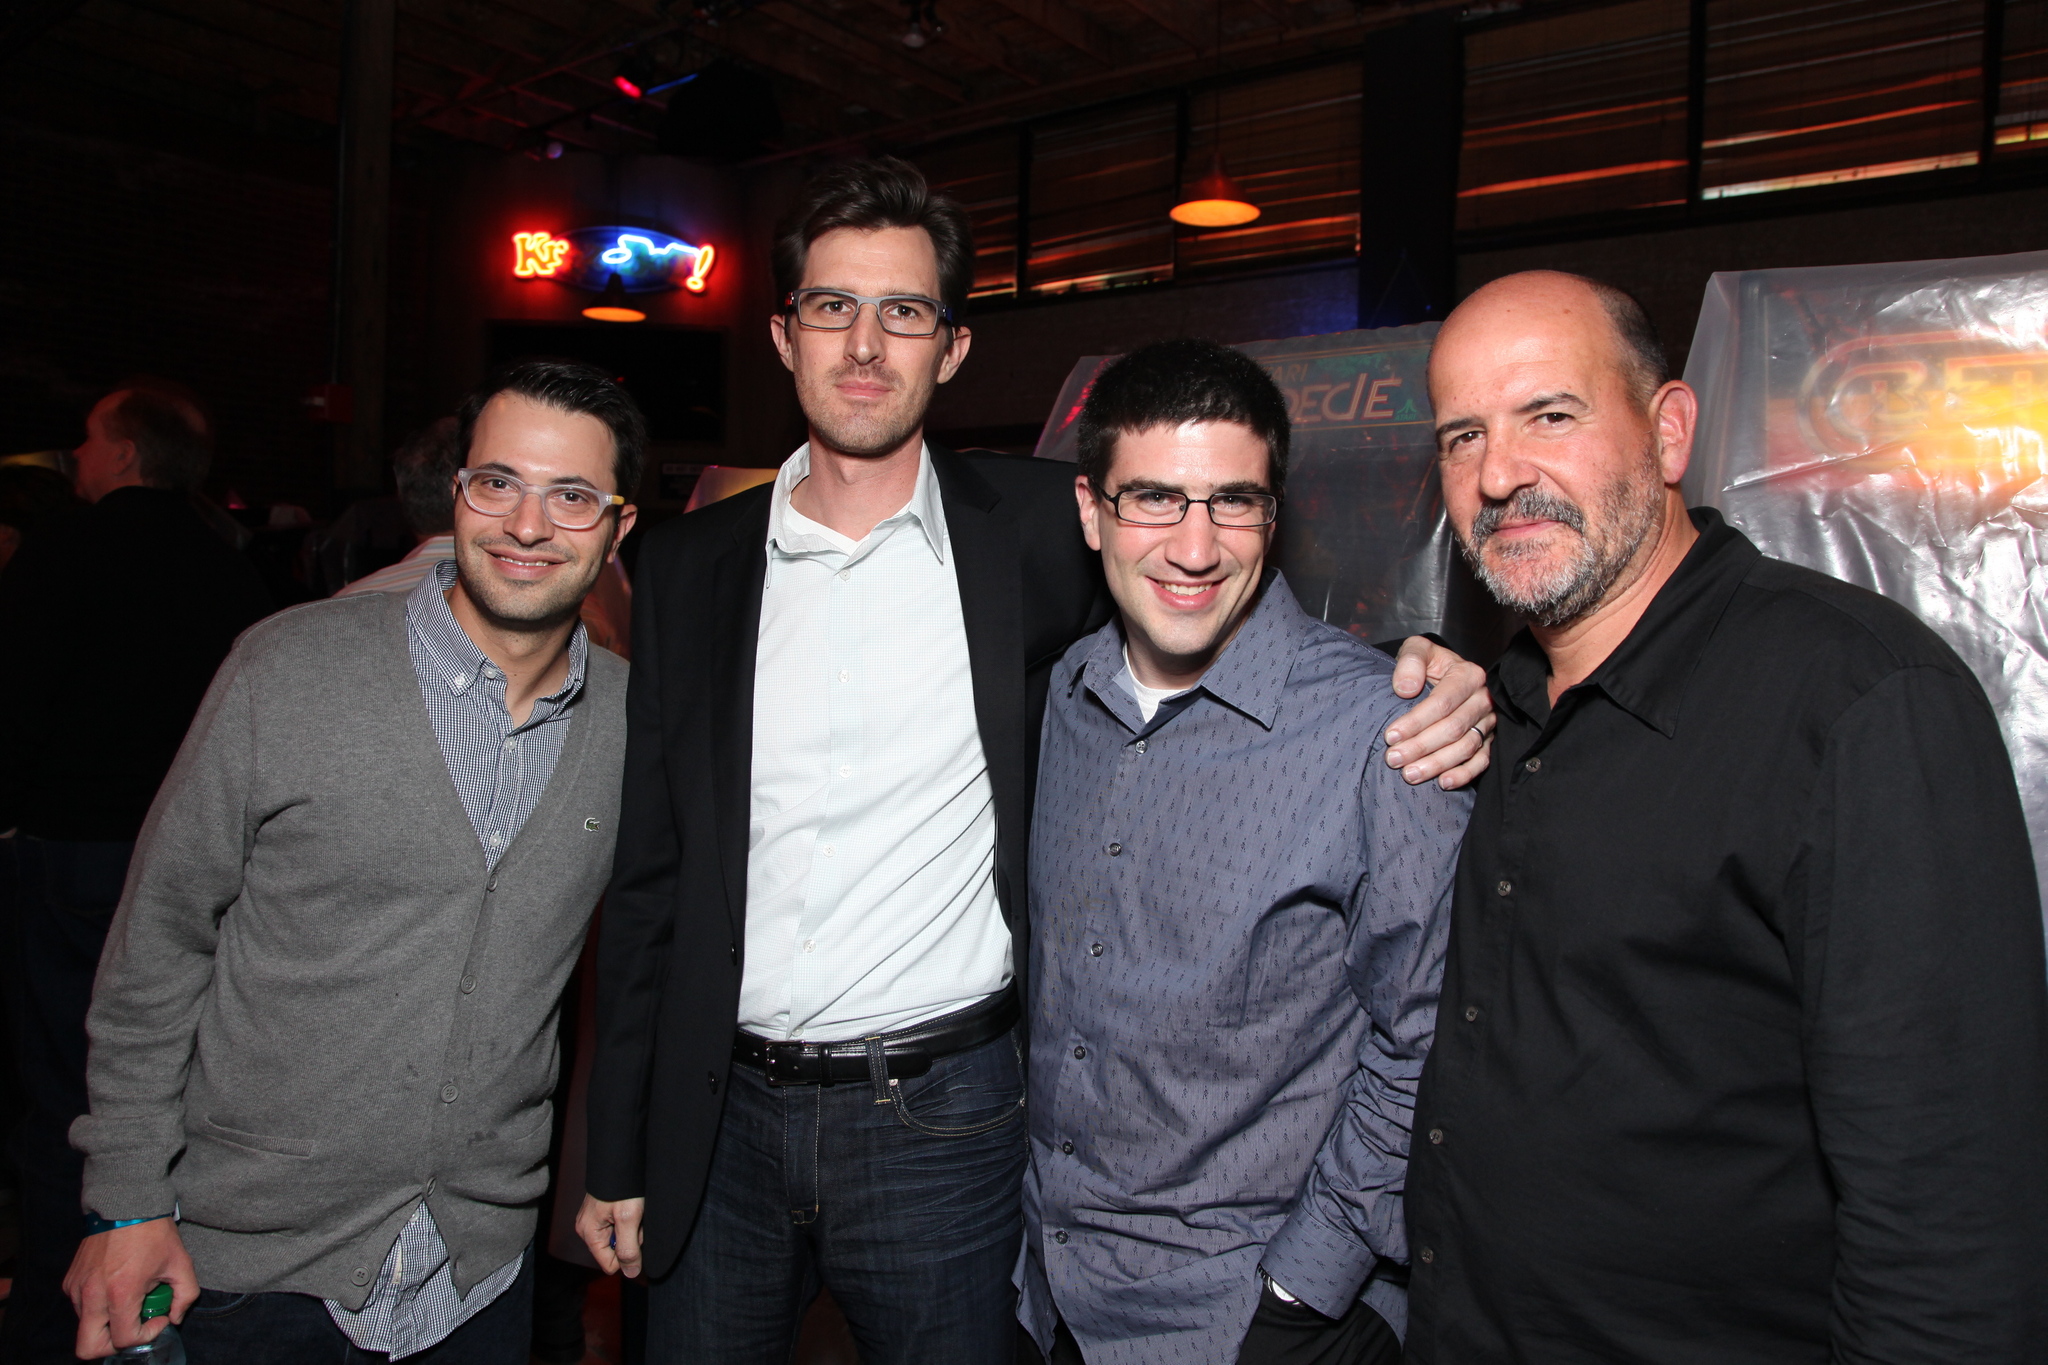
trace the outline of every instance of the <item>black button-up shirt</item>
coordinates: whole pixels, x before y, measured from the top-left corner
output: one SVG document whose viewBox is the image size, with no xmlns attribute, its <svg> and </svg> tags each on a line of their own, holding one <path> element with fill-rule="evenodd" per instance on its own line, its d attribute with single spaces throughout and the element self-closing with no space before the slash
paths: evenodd
<svg viewBox="0 0 2048 1365">
<path fill-rule="evenodd" d="M 2048 1353 L 2048 1045 L 2040 901 L 2009 760 L 1978 682 L 1939 639 L 1895 603 L 1813 572 L 1768 559 L 1710 511 L 1693 513 L 1701 538 L 1623 643 L 1587 680 L 1548 705 L 1546 656 L 1525 631 L 1495 669 L 1500 732 L 1461 857 L 1439 1031 L 1421 1085 L 1409 1190 L 1412 1358 L 1427 1365 L 1511 1362 L 2014 1362 Z"/>
</svg>

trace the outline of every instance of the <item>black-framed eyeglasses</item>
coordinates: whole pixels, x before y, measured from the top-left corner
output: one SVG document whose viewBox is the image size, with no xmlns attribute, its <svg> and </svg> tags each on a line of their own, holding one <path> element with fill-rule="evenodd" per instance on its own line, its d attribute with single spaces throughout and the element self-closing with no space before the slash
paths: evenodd
<svg viewBox="0 0 2048 1365">
<path fill-rule="evenodd" d="M 917 295 L 868 296 L 828 289 L 801 289 L 786 296 L 785 307 L 793 310 L 801 326 L 818 330 L 846 330 L 853 326 L 863 305 L 872 306 L 883 330 L 893 335 L 918 338 L 933 336 L 941 324 L 955 325 L 953 310 L 936 300 Z"/>
<path fill-rule="evenodd" d="M 1185 520 L 1192 505 L 1205 505 L 1212 523 L 1220 527 L 1242 528 L 1268 525 L 1276 521 L 1281 499 L 1276 495 L 1252 492 L 1225 492 L 1203 499 L 1168 490 L 1137 487 L 1110 494 L 1098 491 L 1098 495 L 1111 503 L 1119 520 L 1129 524 L 1156 526 L 1176 525 Z"/>
<path fill-rule="evenodd" d="M 466 504 L 480 514 L 497 518 L 512 515 L 529 495 L 540 497 L 544 515 L 558 529 L 576 531 L 594 528 L 612 508 L 625 505 L 626 498 L 615 494 L 605 494 L 590 485 L 577 483 L 533 486 L 510 474 L 486 469 L 462 468 L 455 474 Z"/>
</svg>

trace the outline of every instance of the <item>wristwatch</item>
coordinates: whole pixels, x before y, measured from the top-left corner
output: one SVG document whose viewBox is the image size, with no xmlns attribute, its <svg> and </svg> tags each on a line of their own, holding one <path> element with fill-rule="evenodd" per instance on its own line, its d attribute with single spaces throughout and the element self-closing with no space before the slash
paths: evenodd
<svg viewBox="0 0 2048 1365">
<path fill-rule="evenodd" d="M 1292 1305 L 1298 1305 L 1301 1301 L 1271 1278 L 1261 1267 L 1259 1273 L 1263 1286 L 1268 1289 L 1279 1299 L 1283 1302 Z"/>
</svg>

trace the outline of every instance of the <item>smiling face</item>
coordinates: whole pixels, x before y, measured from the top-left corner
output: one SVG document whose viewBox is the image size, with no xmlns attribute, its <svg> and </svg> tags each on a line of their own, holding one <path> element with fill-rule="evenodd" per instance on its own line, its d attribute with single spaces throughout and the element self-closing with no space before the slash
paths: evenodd
<svg viewBox="0 0 2048 1365">
<path fill-rule="evenodd" d="M 1640 571 L 1660 526 L 1686 516 L 1676 488 L 1690 450 L 1692 396 L 1682 384 L 1666 383 L 1646 400 L 1626 363 L 1621 340 L 1599 297 L 1584 282 L 1552 273 L 1512 276 L 1474 293 L 1446 322 L 1431 354 L 1429 376 L 1446 506 L 1467 557 L 1494 597 L 1542 627 L 1560 627 L 1582 618 L 1619 592 Z"/>
<path fill-rule="evenodd" d="M 792 315 L 780 314 L 771 320 L 771 333 L 781 357 L 795 377 L 798 398 L 815 440 L 851 457 L 877 457 L 892 454 L 919 437 L 936 385 L 950 379 L 969 350 L 969 330 L 942 324 L 929 338 L 899 337 L 884 331 L 873 307 L 862 306 L 853 326 L 840 331 L 801 326 Z M 940 299 L 937 253 L 923 227 L 864 230 L 845 228 L 830 230 L 812 242 L 806 254 L 801 289 L 822 288 L 869 296 L 912 295 Z"/>
<path fill-rule="evenodd" d="M 454 509 L 454 535 L 459 591 L 492 623 L 513 630 L 545 630 L 572 618 L 619 541 L 632 526 L 637 510 L 627 504 L 584 531 L 566 531 L 549 522 L 539 497 L 525 497 L 508 516 L 479 514 L 458 492 Z M 507 474 L 535 487 L 578 483 L 608 495 L 617 492 L 611 431 L 596 416 L 567 412 L 507 391 L 489 400 L 475 422 L 467 466 Z"/>
<path fill-rule="evenodd" d="M 1172 526 L 1134 525 L 1118 518 L 1108 497 L 1097 496 L 1084 477 L 1075 482 L 1083 529 L 1090 548 L 1100 551 L 1109 587 L 1120 608 L 1133 669 L 1141 683 L 1155 687 L 1191 687 L 1230 641 L 1254 605 L 1274 527 L 1217 527 L 1204 506 L 1189 505 L 1184 521 Z M 1271 492 L 1267 444 L 1247 426 L 1231 422 L 1202 422 L 1117 434 L 1103 487 L 1110 496 L 1129 489 L 1161 489 L 1199 498 L 1230 492 Z"/>
</svg>

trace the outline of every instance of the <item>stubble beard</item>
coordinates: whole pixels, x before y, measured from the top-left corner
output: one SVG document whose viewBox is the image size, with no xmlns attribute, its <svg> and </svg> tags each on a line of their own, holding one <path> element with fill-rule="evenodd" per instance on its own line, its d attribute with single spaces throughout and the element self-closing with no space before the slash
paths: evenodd
<svg viewBox="0 0 2048 1365">
<path fill-rule="evenodd" d="M 1633 470 L 1612 480 L 1599 495 L 1599 519 L 1589 536 L 1585 511 L 1568 499 L 1527 487 L 1506 501 L 1486 504 L 1475 518 L 1469 537 L 1460 537 L 1460 549 L 1482 583 L 1499 602 L 1542 628 L 1558 628 L 1573 622 L 1598 607 L 1635 558 L 1660 517 L 1665 491 L 1655 449 L 1650 447 Z M 1495 547 L 1496 562 L 1489 562 L 1486 546 L 1509 515 L 1552 520 L 1576 535 L 1576 549 L 1551 571 L 1533 579 L 1518 580 L 1511 568 L 1525 561 L 1536 561 L 1551 552 L 1547 546 L 1511 543 Z"/>
<path fill-rule="evenodd" d="M 545 583 L 508 583 L 492 577 L 487 550 L 495 548 L 516 555 L 525 547 L 503 536 L 486 536 L 472 542 L 456 542 L 457 575 L 470 601 L 497 625 L 515 631 L 545 630 L 576 614 L 609 554 L 610 542 L 586 565 L 573 547 L 558 547 L 569 556 L 555 576 Z"/>
<path fill-rule="evenodd" d="M 868 366 L 867 375 L 892 384 L 899 401 L 882 411 L 848 413 L 833 410 L 830 403 L 837 383 L 857 368 L 843 365 L 825 376 L 816 396 L 800 387 L 799 396 L 807 421 L 817 435 L 836 452 L 856 458 L 875 458 L 892 453 L 922 427 L 932 397 L 929 386 L 921 396 L 896 370 Z"/>
</svg>

